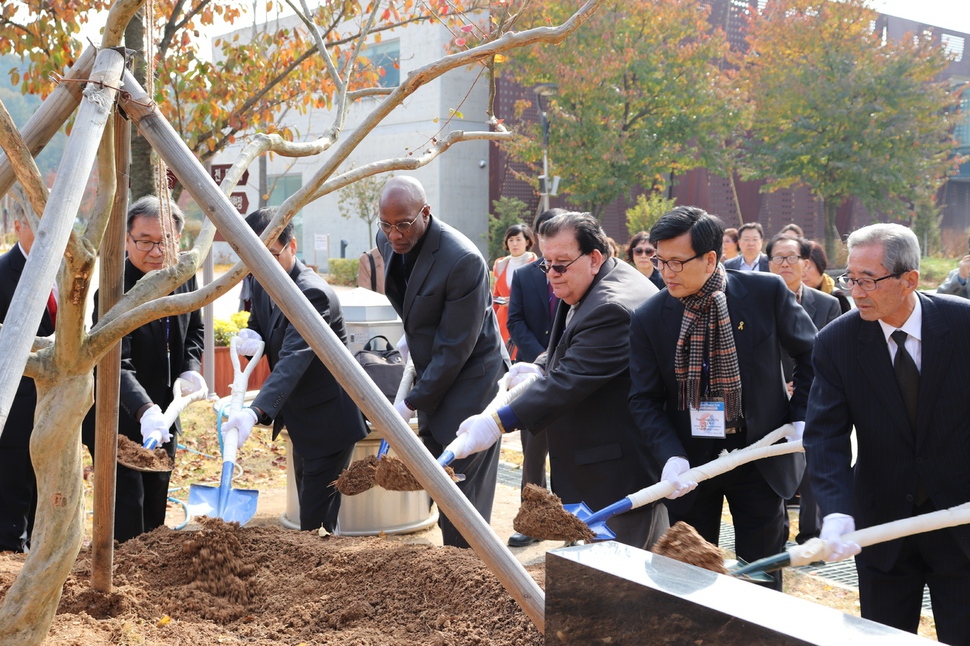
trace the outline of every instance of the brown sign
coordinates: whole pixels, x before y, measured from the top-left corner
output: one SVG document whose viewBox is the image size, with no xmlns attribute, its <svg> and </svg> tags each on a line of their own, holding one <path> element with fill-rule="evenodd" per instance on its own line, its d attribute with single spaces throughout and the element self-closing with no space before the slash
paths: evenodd
<svg viewBox="0 0 970 646">
<path fill-rule="evenodd" d="M 228 173 L 232 166 L 231 164 L 212 164 L 210 171 L 213 180 L 220 185 Z M 242 175 L 238 185 L 244 186 L 248 184 L 249 172 L 247 169 Z"/>
<path fill-rule="evenodd" d="M 248 214 L 249 202 L 248 195 L 244 192 L 232 192 L 229 197 L 230 201 L 240 214 Z"/>
</svg>

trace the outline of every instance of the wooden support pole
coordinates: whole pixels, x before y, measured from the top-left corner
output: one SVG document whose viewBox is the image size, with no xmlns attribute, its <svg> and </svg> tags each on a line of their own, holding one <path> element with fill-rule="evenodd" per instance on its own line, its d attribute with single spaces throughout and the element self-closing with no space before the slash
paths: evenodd
<svg viewBox="0 0 970 646">
<path fill-rule="evenodd" d="M 147 139 L 201 208 L 208 216 L 313 350 L 370 420 L 384 431 L 396 452 L 473 548 L 540 630 L 544 629 L 544 593 L 417 438 L 330 328 L 251 229 L 170 125 L 158 111 L 130 74 L 126 72 L 124 88 L 129 95 L 121 98 L 121 105 L 136 123 L 140 133 Z"/>
<path fill-rule="evenodd" d="M 119 340 L 104 356 L 98 365 L 95 402 L 96 416 L 93 506 L 92 572 L 91 584 L 94 589 L 104 593 L 110 592 L 112 584 L 114 519 L 116 484 L 117 443 L 120 376 L 121 342 Z M 101 246 L 98 302 L 100 312 L 107 312 L 123 297 L 124 289 L 125 238 L 128 203 L 128 179 L 130 140 L 130 122 L 117 112 L 114 116 L 114 133 L 117 186 L 110 219 Z"/>
</svg>

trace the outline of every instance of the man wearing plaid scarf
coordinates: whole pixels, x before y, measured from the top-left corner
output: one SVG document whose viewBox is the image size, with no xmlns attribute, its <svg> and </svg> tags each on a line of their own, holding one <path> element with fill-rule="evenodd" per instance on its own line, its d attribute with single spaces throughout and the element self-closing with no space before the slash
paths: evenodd
<svg viewBox="0 0 970 646">
<path fill-rule="evenodd" d="M 654 261 L 668 288 L 636 309 L 631 324 L 631 411 L 663 471 L 662 478 L 677 487 L 666 503 L 672 524 L 681 520 L 693 526 L 709 543 L 718 544 L 723 499 L 727 498 L 733 518 L 738 558 L 749 562 L 784 550 L 788 526 L 784 502 L 794 494 L 806 465 L 802 453 L 753 462 L 700 484 L 679 479 L 688 469 L 716 458 L 722 452 L 750 445 L 782 425 L 793 421 L 800 434 L 804 424 L 808 394 L 813 378 L 811 357 L 816 328 L 783 281 L 774 274 L 725 270 L 719 258 L 724 227 L 721 219 L 695 207 L 679 207 L 661 217 L 651 230 L 650 241 L 657 249 Z M 790 400 L 781 370 L 781 348 L 794 360 L 794 391 Z M 781 573 L 776 573 L 773 588 L 781 590 Z"/>
</svg>

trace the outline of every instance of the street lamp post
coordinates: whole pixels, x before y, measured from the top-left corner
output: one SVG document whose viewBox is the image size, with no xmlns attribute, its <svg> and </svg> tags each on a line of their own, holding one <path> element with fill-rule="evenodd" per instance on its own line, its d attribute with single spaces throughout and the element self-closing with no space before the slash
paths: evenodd
<svg viewBox="0 0 970 646">
<path fill-rule="evenodd" d="M 547 114 L 543 106 L 543 97 L 550 97 L 556 94 L 558 89 L 558 85 L 553 83 L 543 83 L 535 86 L 533 90 L 537 97 L 537 105 L 540 117 L 540 121 L 543 138 L 543 175 L 540 179 L 540 193 L 542 200 L 542 212 L 546 211 L 550 208 L 549 201 L 551 186 L 549 171 L 549 160 L 548 156 L 549 142 L 549 122 Z"/>
</svg>

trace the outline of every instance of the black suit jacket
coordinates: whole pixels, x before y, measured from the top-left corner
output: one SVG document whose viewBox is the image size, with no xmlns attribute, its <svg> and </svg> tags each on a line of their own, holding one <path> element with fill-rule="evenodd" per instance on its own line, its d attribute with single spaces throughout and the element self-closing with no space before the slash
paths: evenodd
<svg viewBox="0 0 970 646">
<path fill-rule="evenodd" d="M 813 359 L 816 377 L 811 391 L 804 439 L 812 486 L 823 515 L 840 512 L 854 516 L 857 529 L 912 516 L 919 480 L 938 510 L 970 501 L 970 385 L 965 372 L 970 361 L 970 302 L 953 297 L 918 294 L 922 308 L 922 353 L 917 428 L 912 429 L 894 374 L 885 337 L 877 321 L 863 321 L 857 310 L 842 316 L 819 333 Z M 883 570 L 891 569 L 898 558 L 901 540 L 868 546 L 858 557 Z M 965 525 L 944 530 L 950 532 L 966 555 L 970 557 L 970 526 Z M 851 452 L 849 435 L 854 425 L 859 446 L 855 465 L 850 467 Z"/>
<path fill-rule="evenodd" d="M 736 270 L 741 270 L 741 264 L 743 260 L 743 256 L 739 254 L 739 255 L 733 258 L 722 261 L 725 269 Z M 762 272 L 769 272 L 769 261 L 767 255 L 761 252 L 758 263 L 757 271 Z"/>
<path fill-rule="evenodd" d="M 547 433 L 554 491 L 567 503 L 586 502 L 592 509 L 600 509 L 642 488 L 657 483 L 660 472 L 626 404 L 630 386 L 629 364 L 630 360 L 629 323 L 633 310 L 658 293 L 652 282 L 623 261 L 607 257 L 567 325 L 565 321 L 570 307 L 563 302 L 559 306 L 545 363 L 546 374 L 510 404 L 522 428 L 534 432 L 545 429 Z"/>
<path fill-rule="evenodd" d="M 812 382 L 811 353 L 817 328 L 780 277 L 769 273 L 728 271 L 725 291 L 742 381 L 742 406 L 748 445 L 788 422 L 804 420 L 809 388 Z M 630 396 L 631 410 L 657 461 L 662 466 L 673 456 L 686 456 L 692 467 L 715 459 L 722 447 L 719 440 L 691 438 L 689 411 L 679 410 L 678 389 L 674 371 L 674 356 L 684 311 L 683 303 L 665 290 L 636 310 L 631 325 L 631 373 L 633 385 Z M 792 497 L 804 472 L 804 455 L 795 454 L 756 461 L 757 467 L 775 492 L 784 499 Z M 789 400 L 781 370 L 782 348 L 794 359 L 795 395 Z M 689 494 L 682 499 L 667 501 L 669 507 L 688 506 L 693 498 Z"/>
<path fill-rule="evenodd" d="M 248 327 L 262 336 L 271 372 L 252 404 L 274 421 L 273 439 L 285 425 L 298 453 L 306 459 L 320 458 L 343 450 L 366 436 L 366 430 L 360 410 L 326 367 L 258 282 L 254 281 L 252 293 L 252 309 Z M 346 330 L 339 301 L 331 287 L 314 271 L 296 259 L 289 275 L 320 315 L 323 323 L 329 325 L 341 341 L 346 344 Z"/>
<path fill-rule="evenodd" d="M 802 290 L 801 306 L 807 313 L 818 330 L 820 330 L 837 318 L 842 313 L 839 301 L 833 296 L 824 293 L 818 290 L 804 286 Z M 787 382 L 792 380 L 793 361 L 783 351 L 783 363 L 784 377 Z"/>
<path fill-rule="evenodd" d="M 524 362 L 533 362 L 548 346 L 553 320 L 551 313 L 548 283 L 545 274 L 539 269 L 539 265 L 543 260 L 539 259 L 519 269 L 513 274 L 509 304 L 507 325 L 510 335 L 518 350 L 517 359 Z M 558 305 L 559 299 L 553 296 L 554 306 Z"/>
<path fill-rule="evenodd" d="M 0 447 L 28 447 L 33 425 L 36 402 L 36 389 L 32 378 L 22 377 L 9 412 L 0 441 Z M 0 257 L 0 323 L 6 319 L 9 307 L 27 259 L 17 244 Z M 37 332 L 38 336 L 47 336 L 54 333 L 54 326 L 49 315 L 45 309 Z"/>
<path fill-rule="evenodd" d="M 478 249 L 463 234 L 432 216 L 423 238 L 423 242 L 404 294 L 399 291 L 397 280 L 390 274 L 398 268 L 401 255 L 395 254 L 384 232 L 378 232 L 377 245 L 385 261 L 385 293 L 402 320 L 410 354 L 416 370 L 415 384 L 405 398 L 418 410 L 419 424 L 423 433 L 429 432 L 443 447 L 455 439 L 458 427 L 467 417 L 482 412 L 498 392 L 497 381 L 506 370 L 506 355 L 492 306 L 488 267 Z"/>
</svg>

